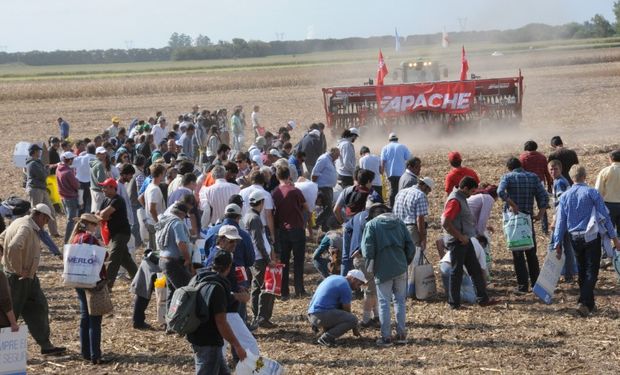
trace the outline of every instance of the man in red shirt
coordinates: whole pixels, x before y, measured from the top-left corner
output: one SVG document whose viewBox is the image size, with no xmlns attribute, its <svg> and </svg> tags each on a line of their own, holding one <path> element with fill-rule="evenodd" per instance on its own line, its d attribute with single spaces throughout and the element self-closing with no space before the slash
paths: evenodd
<svg viewBox="0 0 620 375">
<path fill-rule="evenodd" d="M 519 157 L 522 167 L 526 171 L 531 172 L 537 175 L 544 187 L 546 186 L 547 192 L 552 193 L 553 180 L 548 169 L 546 156 L 536 150 L 538 146 L 536 142 L 532 140 L 530 140 L 524 143 L 524 152 Z M 548 233 L 548 218 L 545 210 L 545 212 L 541 220 L 542 229 L 546 236 Z"/>
<path fill-rule="evenodd" d="M 276 176 L 279 182 L 279 186 L 274 189 L 272 193 L 275 211 L 274 220 L 276 228 L 276 238 L 280 254 L 279 254 L 281 261 L 284 265 L 281 291 L 283 300 L 289 299 L 289 263 L 292 250 L 294 261 L 294 273 L 295 291 L 296 297 L 303 297 L 307 295 L 304 289 L 303 279 L 305 248 L 306 241 L 304 227 L 304 213 L 309 211 L 306 201 L 301 191 L 293 185 L 290 179 L 290 170 L 286 167 L 278 167 L 276 171 Z"/>
<path fill-rule="evenodd" d="M 445 190 L 448 195 L 452 192 L 455 187 L 457 187 L 462 179 L 467 176 L 472 177 L 478 185 L 480 182 L 478 175 L 474 170 L 466 167 L 461 166 L 462 162 L 462 158 L 459 152 L 455 151 L 451 151 L 448 155 L 449 162 L 452 167 L 451 171 L 446 175 L 445 182 Z"/>
<path fill-rule="evenodd" d="M 531 139 L 524 144 L 524 152 L 519 157 L 523 169 L 537 175 L 549 193 L 552 192 L 553 180 L 547 167 L 547 159 L 545 155 L 537 151 L 537 143 Z"/>
</svg>

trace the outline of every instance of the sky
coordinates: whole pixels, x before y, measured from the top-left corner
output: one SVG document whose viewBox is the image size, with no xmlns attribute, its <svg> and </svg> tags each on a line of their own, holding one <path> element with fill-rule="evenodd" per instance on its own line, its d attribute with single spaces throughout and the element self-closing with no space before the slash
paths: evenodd
<svg viewBox="0 0 620 375">
<path fill-rule="evenodd" d="M 1 0 L 0 25 L 0 51 L 67 50 L 122 48 L 157 48 L 165 46 L 174 31 L 195 37 L 200 34 L 208 36 L 212 41 L 229 40 L 237 37 L 249 40 L 296 40 L 393 35 L 396 27 L 400 36 L 441 32 L 445 27 L 446 31 L 504 29 L 516 28 L 534 22 L 556 25 L 571 22 L 583 22 L 599 12 L 611 22 L 615 21 L 612 9 L 613 0 L 360 0 L 229 0 L 223 1 L 197 0 Z"/>
</svg>

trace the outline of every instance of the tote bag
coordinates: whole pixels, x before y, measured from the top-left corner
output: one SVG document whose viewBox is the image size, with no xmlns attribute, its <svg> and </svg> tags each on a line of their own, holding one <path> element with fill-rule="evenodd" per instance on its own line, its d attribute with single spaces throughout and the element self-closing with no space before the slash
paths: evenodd
<svg viewBox="0 0 620 375">
<path fill-rule="evenodd" d="M 520 212 L 516 215 L 510 212 L 506 212 L 504 215 L 504 220 L 503 227 L 508 249 L 513 251 L 522 250 L 528 250 L 534 246 L 534 240 L 532 230 L 531 217 L 528 215 Z"/>
<path fill-rule="evenodd" d="M 95 245 L 81 243 L 79 244 L 68 244 L 64 245 L 63 260 L 64 267 L 63 272 L 63 284 L 68 287 L 85 288 L 94 288 L 100 279 L 100 272 L 105 260 L 106 252 L 105 248 Z"/>
<path fill-rule="evenodd" d="M 422 250 L 418 264 L 414 268 L 415 290 L 416 299 L 425 300 L 435 295 L 437 290 L 435 276 L 432 264 L 429 262 Z"/>
<path fill-rule="evenodd" d="M 273 294 L 276 296 L 281 296 L 282 276 L 284 265 L 282 264 L 276 264 L 276 266 L 274 267 L 267 266 L 266 268 L 263 289 L 265 292 Z"/>
</svg>

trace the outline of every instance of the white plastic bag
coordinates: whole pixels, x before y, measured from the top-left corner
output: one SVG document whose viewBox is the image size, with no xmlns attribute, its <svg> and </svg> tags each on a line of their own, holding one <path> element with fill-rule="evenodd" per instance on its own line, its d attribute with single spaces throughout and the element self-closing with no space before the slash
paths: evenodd
<svg viewBox="0 0 620 375">
<path fill-rule="evenodd" d="M 0 354 L 0 374 L 26 374 L 27 368 L 28 346 L 28 327 L 25 325 L 20 325 L 18 332 L 12 332 L 10 327 L 0 329 Z"/>
<path fill-rule="evenodd" d="M 242 361 L 238 362 L 235 372 L 238 375 L 280 375 L 285 374 L 284 367 L 276 361 L 262 356 L 257 356 L 247 349 L 246 350 L 247 357 Z"/>
<path fill-rule="evenodd" d="M 100 272 L 105 260 L 106 249 L 99 246 L 87 244 L 67 244 L 64 246 L 63 259 L 64 266 L 63 275 L 64 285 L 68 287 L 85 288 L 93 288 L 100 279 Z"/>
<path fill-rule="evenodd" d="M 140 234 L 143 243 L 148 244 L 149 236 L 148 227 L 147 229 L 146 220 L 146 213 L 144 209 L 145 208 L 140 207 L 137 211 L 137 216 L 139 224 Z"/>
<path fill-rule="evenodd" d="M 554 292 L 560 278 L 561 272 L 565 262 L 566 257 L 563 253 L 561 259 L 557 259 L 555 251 L 549 251 L 546 256 L 538 278 L 532 290 L 534 294 L 538 296 L 544 303 L 551 304 L 552 302 Z"/>
<path fill-rule="evenodd" d="M 435 276 L 432 264 L 427 259 L 422 250 L 420 256 L 418 263 L 414 268 L 415 295 L 417 299 L 422 300 L 428 299 L 436 294 L 436 285 Z"/>
</svg>

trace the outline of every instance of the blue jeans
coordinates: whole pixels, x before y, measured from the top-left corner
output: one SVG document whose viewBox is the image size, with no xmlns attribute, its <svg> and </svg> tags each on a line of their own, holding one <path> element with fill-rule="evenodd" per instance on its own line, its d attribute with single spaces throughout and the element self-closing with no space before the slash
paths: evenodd
<svg viewBox="0 0 620 375">
<path fill-rule="evenodd" d="M 281 261 L 284 265 L 282 279 L 282 296 L 289 296 L 289 271 L 291 252 L 294 258 L 293 260 L 295 291 L 297 295 L 305 293 L 303 280 L 306 237 L 303 228 L 285 230 L 277 229 L 279 246 L 281 253 Z"/>
<path fill-rule="evenodd" d="M 379 316 L 381 324 L 381 334 L 382 338 L 387 339 L 391 338 L 391 304 L 393 298 L 395 303 L 396 330 L 398 335 L 406 336 L 406 328 L 405 324 L 406 316 L 406 305 L 405 305 L 407 285 L 407 274 L 406 272 L 389 280 L 380 283 L 376 278 L 379 312 Z"/>
<path fill-rule="evenodd" d="M 64 243 L 68 243 L 75 224 L 73 219 L 79 216 L 79 203 L 78 198 L 72 198 L 70 199 L 62 199 L 62 201 L 67 219 L 67 222 L 64 239 Z"/>
<path fill-rule="evenodd" d="M 476 302 L 476 296 L 475 291 L 472 280 L 468 275 L 464 274 L 462 281 L 460 294 L 462 302 L 468 303 L 472 304 Z M 450 264 L 446 262 L 440 262 L 440 270 L 443 286 L 447 296 L 449 293 L 449 280 L 451 268 Z"/>
<path fill-rule="evenodd" d="M 218 346 L 203 346 L 191 345 L 194 352 L 195 368 L 195 375 L 229 375 L 230 373 L 223 355 L 222 347 Z"/>
<path fill-rule="evenodd" d="M 576 239 L 570 239 L 577 259 L 579 272 L 579 284 L 580 294 L 578 302 L 583 304 L 591 310 L 595 307 L 594 296 L 594 290 L 598 277 L 601 254 L 601 237 L 597 236 L 595 240 L 586 243 L 584 238 Z"/>
<path fill-rule="evenodd" d="M 79 303 L 80 305 L 80 316 L 81 314 L 79 337 L 80 335 L 80 341 L 81 353 L 84 359 L 91 360 L 95 360 L 101 358 L 101 330 L 102 316 L 93 316 L 89 315 L 86 297 L 84 289 L 76 288 Z"/>
<path fill-rule="evenodd" d="M 329 261 L 325 258 L 321 257 L 315 257 L 312 262 L 316 270 L 319 272 L 323 279 L 324 279 L 330 276 L 330 273 L 328 269 L 328 265 Z"/>
</svg>

